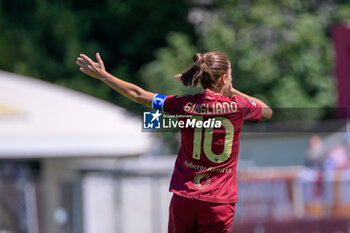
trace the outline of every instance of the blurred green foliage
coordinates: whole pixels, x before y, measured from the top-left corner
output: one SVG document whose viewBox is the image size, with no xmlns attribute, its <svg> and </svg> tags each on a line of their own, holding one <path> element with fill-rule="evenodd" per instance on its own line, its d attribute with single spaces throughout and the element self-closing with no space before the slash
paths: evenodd
<svg viewBox="0 0 350 233">
<path fill-rule="evenodd" d="M 218 0 L 197 7 L 189 14 L 193 16 L 199 38 L 196 43 L 191 43 L 191 39 L 184 33 L 171 33 L 167 38 L 169 46 L 156 50 L 156 60 L 145 66 L 140 73 L 148 88 L 169 94 L 188 93 L 187 89 L 180 86 L 174 78 L 174 74 L 182 72 L 193 64 L 191 60 L 193 54 L 198 51 L 221 51 L 230 57 L 232 69 L 233 85 L 239 90 L 262 99 L 272 106 L 278 108 L 314 108 L 314 111 L 278 111 L 281 113 L 274 116 L 274 120 L 282 120 L 287 118 L 291 120 L 308 120 L 323 119 L 329 117 L 332 112 L 327 111 L 323 108 L 336 106 L 336 92 L 335 88 L 333 44 L 329 32 L 331 25 L 350 17 L 350 5 L 344 1 L 319 1 L 287 0 L 283 1 L 263 0 L 246 1 L 234 0 Z"/>
<path fill-rule="evenodd" d="M 145 64 L 153 60 L 155 49 L 165 46 L 166 42 L 165 38 L 168 33 L 174 31 L 181 31 L 195 40 L 194 26 L 187 21 L 187 14 L 192 5 L 185 1 L 170 0 L 166 1 L 150 0 L 146 1 L 140 0 L 102 0 L 98 1 L 88 0 L 0 0 L 0 69 L 42 79 L 84 92 L 129 108 L 133 111 L 138 111 L 140 108 L 105 85 L 81 73 L 74 61 L 81 52 L 95 58 L 96 51 L 100 52 L 108 71 L 128 81 L 141 85 L 144 85 L 139 77 L 138 70 Z"/>
<path fill-rule="evenodd" d="M 343 0 L 331 0 L 327 1 L 315 0 L 286 0 L 282 1 L 266 0 L 181 0 L 158 1 L 154 0 L 103 0 L 99 1 L 85 0 L 0 0 L 0 69 L 39 78 L 84 92 L 126 107 L 132 111 L 139 112 L 144 109 L 117 94 L 113 90 L 99 82 L 80 73 L 75 63 L 76 58 L 81 52 L 93 57 L 96 51 L 100 52 L 108 70 L 124 80 L 132 82 L 152 91 L 167 94 L 178 94 L 191 93 L 199 91 L 183 87 L 174 79 L 174 75 L 187 69 L 192 63 L 192 55 L 197 52 L 220 51 L 228 55 L 232 63 L 233 84 L 237 89 L 262 99 L 274 107 L 312 107 L 320 110 L 310 111 L 307 117 L 311 119 L 320 119 L 329 117 L 329 112 L 324 112 L 320 107 L 335 107 L 336 95 L 333 73 L 334 58 L 332 41 L 328 32 L 333 23 L 342 21 L 350 16 L 350 4 Z M 302 113 L 288 118 L 306 118 Z M 275 119 L 287 117 L 280 113 Z"/>
</svg>

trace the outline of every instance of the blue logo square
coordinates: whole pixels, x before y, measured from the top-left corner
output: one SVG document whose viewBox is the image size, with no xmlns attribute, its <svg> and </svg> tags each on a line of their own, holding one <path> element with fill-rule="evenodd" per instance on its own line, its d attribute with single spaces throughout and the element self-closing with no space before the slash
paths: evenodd
<svg viewBox="0 0 350 233">
<path fill-rule="evenodd" d="M 146 129 L 160 129 L 161 127 L 161 114 L 158 109 L 156 112 L 144 112 L 143 115 L 143 128 Z"/>
</svg>

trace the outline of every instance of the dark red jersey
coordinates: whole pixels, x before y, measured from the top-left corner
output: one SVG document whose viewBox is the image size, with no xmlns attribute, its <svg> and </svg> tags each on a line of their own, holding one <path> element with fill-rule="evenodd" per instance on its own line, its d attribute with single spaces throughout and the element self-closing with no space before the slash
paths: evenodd
<svg viewBox="0 0 350 233">
<path fill-rule="evenodd" d="M 191 121 L 195 120 L 210 123 L 209 121 L 221 122 L 221 128 L 189 127 L 181 129 L 181 144 L 175 165 L 170 185 L 170 191 L 178 195 L 189 198 L 204 201 L 218 203 L 233 203 L 237 202 L 237 185 L 236 172 L 238 157 L 241 127 L 245 120 L 251 120 L 256 122 L 260 120 L 262 111 L 261 107 L 250 100 L 237 96 L 231 98 L 224 96 L 209 89 L 202 93 L 193 95 L 181 96 L 167 96 L 164 103 L 164 111 L 174 115 L 179 115 L 178 120 L 186 120 L 185 116 L 191 115 Z"/>
</svg>

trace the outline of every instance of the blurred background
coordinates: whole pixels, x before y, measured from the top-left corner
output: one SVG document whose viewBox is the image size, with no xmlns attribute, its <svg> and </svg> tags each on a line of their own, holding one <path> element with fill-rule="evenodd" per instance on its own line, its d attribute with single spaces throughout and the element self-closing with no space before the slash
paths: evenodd
<svg viewBox="0 0 350 233">
<path fill-rule="evenodd" d="M 81 73 L 74 62 L 81 52 L 93 57 L 99 51 L 109 72 L 148 90 L 165 94 L 186 94 L 200 91 L 182 87 L 174 78 L 174 74 L 184 71 L 192 63 L 192 55 L 197 52 L 220 51 L 228 55 L 232 65 L 233 85 L 243 92 L 260 98 L 275 109 L 271 122 L 246 125 L 242 132 L 238 172 L 239 184 L 239 201 L 237 205 L 233 233 L 350 233 L 350 103 L 350 2 L 346 0 L 286 0 L 282 1 L 264 0 L 125 0 L 0 0 L 0 233 L 158 233 L 167 231 L 168 207 L 171 196 L 168 187 L 179 143 L 179 134 L 174 132 L 156 133 L 142 132 L 142 112 L 151 110 L 135 104 L 115 92 L 104 84 Z"/>
</svg>

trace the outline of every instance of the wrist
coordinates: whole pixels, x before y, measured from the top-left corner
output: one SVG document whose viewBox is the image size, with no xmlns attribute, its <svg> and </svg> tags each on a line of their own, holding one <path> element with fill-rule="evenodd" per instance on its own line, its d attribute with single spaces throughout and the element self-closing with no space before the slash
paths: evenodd
<svg viewBox="0 0 350 233">
<path fill-rule="evenodd" d="M 103 71 L 98 74 L 98 79 L 100 79 L 102 81 L 106 81 L 108 76 L 108 72 L 107 71 Z"/>
</svg>

